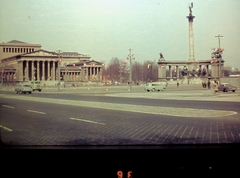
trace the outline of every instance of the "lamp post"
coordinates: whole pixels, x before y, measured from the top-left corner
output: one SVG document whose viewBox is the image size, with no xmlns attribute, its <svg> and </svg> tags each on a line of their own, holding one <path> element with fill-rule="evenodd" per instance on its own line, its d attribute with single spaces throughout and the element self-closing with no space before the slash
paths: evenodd
<svg viewBox="0 0 240 178">
<path fill-rule="evenodd" d="M 57 50 L 58 56 L 58 91 L 60 91 L 60 56 L 61 50 L 59 50 L 61 49 Z"/>
<path fill-rule="evenodd" d="M 222 60 L 220 59 L 222 58 L 220 55 L 219 60 L 219 80 L 220 82 L 221 72 L 221 64 Z M 215 36 L 215 38 L 218 38 L 219 48 L 220 51 L 220 38 L 223 38 L 225 36 L 221 36 L 219 32 L 218 36 Z"/>
<path fill-rule="evenodd" d="M 129 56 L 128 54 L 127 61 L 129 58 L 130 64 L 130 72 L 129 79 L 130 91 L 132 91 L 132 61 L 130 60 L 134 59 L 133 56 L 133 54 L 131 54 L 132 49 L 131 48 L 127 50 L 129 50 Z"/>
</svg>

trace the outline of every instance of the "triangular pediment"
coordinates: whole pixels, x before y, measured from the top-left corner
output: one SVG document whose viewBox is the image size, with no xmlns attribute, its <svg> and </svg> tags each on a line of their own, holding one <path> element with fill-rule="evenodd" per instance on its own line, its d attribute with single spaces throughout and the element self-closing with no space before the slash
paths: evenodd
<svg viewBox="0 0 240 178">
<path fill-rule="evenodd" d="M 91 60 L 93 61 L 89 61 L 85 62 L 87 66 L 88 65 L 102 65 L 102 63 L 97 61 Z"/>
<path fill-rule="evenodd" d="M 51 52 L 44 50 L 40 49 L 42 50 L 35 51 L 30 53 L 27 53 L 20 56 L 58 56 L 57 53 L 53 52 Z"/>
<path fill-rule="evenodd" d="M 17 40 L 12 40 L 6 43 L 25 43 L 25 44 L 27 43 Z"/>
</svg>

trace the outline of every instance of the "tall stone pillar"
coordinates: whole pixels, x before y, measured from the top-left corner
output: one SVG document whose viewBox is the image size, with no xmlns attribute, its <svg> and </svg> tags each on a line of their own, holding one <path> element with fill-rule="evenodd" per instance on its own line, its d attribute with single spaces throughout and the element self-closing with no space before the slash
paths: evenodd
<svg viewBox="0 0 240 178">
<path fill-rule="evenodd" d="M 179 66 L 176 66 L 176 76 L 178 80 L 179 78 Z"/>
<path fill-rule="evenodd" d="M 169 65 L 169 71 L 170 77 L 169 75 L 171 81 L 172 77 L 172 66 Z"/>
<path fill-rule="evenodd" d="M 37 72 L 37 76 L 36 80 L 40 81 L 40 75 L 39 71 L 40 73 L 40 68 L 39 61 L 37 61 L 37 67 L 36 68 Z"/>
<path fill-rule="evenodd" d="M 49 81 L 51 79 L 50 68 L 50 61 L 47 61 L 47 78 L 48 76 L 47 80 Z"/>
<path fill-rule="evenodd" d="M 28 81 L 29 81 L 29 61 L 26 61 L 26 65 L 25 76 L 25 80 Z"/>
<path fill-rule="evenodd" d="M 90 67 L 90 81 L 92 81 L 92 67 Z"/>
<path fill-rule="evenodd" d="M 190 7 L 189 5 L 189 11 L 190 9 L 189 16 L 187 16 L 189 24 L 189 60 L 190 62 L 194 62 L 195 61 L 194 54 L 194 41 L 193 26 L 193 19 L 196 17 L 192 15 L 192 10 L 191 10 L 193 7 L 193 3 Z M 194 66 L 190 65 L 189 64 L 188 69 L 192 70 L 194 68 L 192 67 Z"/>
<path fill-rule="evenodd" d="M 99 71 L 100 69 L 99 74 L 99 79 L 101 83 L 102 81 L 102 67 L 100 67 Z"/>
<path fill-rule="evenodd" d="M 32 78 L 31 76 L 31 81 L 34 81 L 34 61 L 32 61 L 32 69 L 31 67 L 32 71 L 31 69 L 31 74 Z"/>
<path fill-rule="evenodd" d="M 53 61 L 52 74 L 52 80 L 55 81 L 56 81 L 55 72 L 56 70 L 55 61 Z"/>
<path fill-rule="evenodd" d="M 45 61 L 42 61 L 42 81 L 45 81 Z"/>
<path fill-rule="evenodd" d="M 18 79 L 19 81 L 23 81 L 23 63 L 24 62 L 20 61 L 18 63 Z M 6 75 L 5 74 L 5 76 L 6 76 Z"/>
</svg>

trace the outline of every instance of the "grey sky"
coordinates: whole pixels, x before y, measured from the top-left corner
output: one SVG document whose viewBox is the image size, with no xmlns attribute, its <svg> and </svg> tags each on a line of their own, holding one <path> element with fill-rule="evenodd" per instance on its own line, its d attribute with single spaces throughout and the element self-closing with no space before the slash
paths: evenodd
<svg viewBox="0 0 240 178">
<path fill-rule="evenodd" d="M 226 66 L 230 66 L 240 68 L 240 64 L 238 54 L 240 47 L 240 37 L 239 33 L 240 21 L 240 0 L 166 0 L 62 0 L 0 0 L 0 42 L 7 42 L 13 39 L 23 41 L 28 43 L 41 44 L 43 49 L 51 51 L 55 51 L 59 49 L 63 51 L 73 51 L 89 55 L 95 60 L 107 63 L 114 57 L 124 60 L 129 53 L 128 49 L 132 47 L 136 61 L 143 62 L 144 60 L 157 61 L 161 51 L 166 61 L 176 60 L 187 61 L 189 57 L 188 20 L 186 17 L 189 13 L 188 5 L 193 2 L 193 7 L 192 12 L 195 17 L 193 23 L 195 60 L 211 59 L 212 48 L 218 47 L 218 39 L 214 37 L 219 33 L 225 37 L 221 41 L 221 47 L 225 49 L 223 56 Z"/>
</svg>

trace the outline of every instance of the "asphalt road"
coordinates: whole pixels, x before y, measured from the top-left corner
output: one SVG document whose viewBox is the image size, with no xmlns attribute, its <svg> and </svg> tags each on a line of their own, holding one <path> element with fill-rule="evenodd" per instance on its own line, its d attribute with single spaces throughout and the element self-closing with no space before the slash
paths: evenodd
<svg viewBox="0 0 240 178">
<path fill-rule="evenodd" d="M 1 116 L 2 142 L 11 145 L 137 145 L 146 144 L 151 145 L 186 144 L 203 144 L 238 143 L 240 140 L 240 116 L 239 112 L 240 108 L 239 92 L 231 93 L 223 93 L 213 94 L 211 90 L 205 89 L 195 85 L 191 88 L 188 86 L 183 87 L 169 86 L 164 92 L 148 92 L 144 91 L 142 86 L 133 87 L 133 91 L 129 91 L 127 86 L 115 86 L 67 88 L 61 88 L 61 92 L 54 88 L 47 88 L 41 92 L 35 92 L 30 95 L 15 95 L 11 88 L 0 89 L 1 106 L 0 108 Z"/>
</svg>

